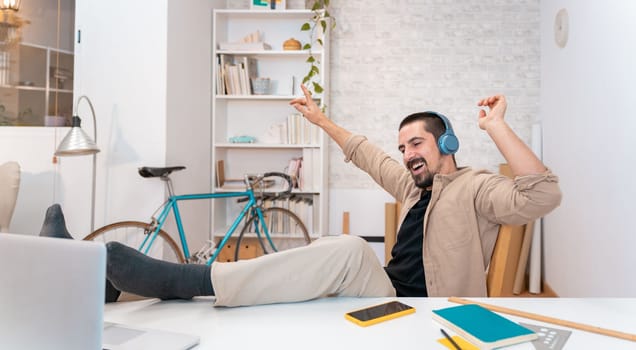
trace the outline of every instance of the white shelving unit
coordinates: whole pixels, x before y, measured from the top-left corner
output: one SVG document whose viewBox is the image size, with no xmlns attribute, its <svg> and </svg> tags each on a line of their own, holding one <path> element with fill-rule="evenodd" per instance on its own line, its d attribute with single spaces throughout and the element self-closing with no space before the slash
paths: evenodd
<svg viewBox="0 0 636 350">
<path fill-rule="evenodd" d="M 49 123 L 65 123 L 70 126 L 73 101 L 73 72 L 74 56 L 72 52 L 34 44 L 22 43 L 9 52 L 10 59 L 3 63 L 9 70 L 0 82 L 1 100 L 5 118 L 10 125 L 25 126 L 45 126 Z M 62 120 L 57 120 L 53 117 L 47 122 L 44 116 L 55 116 Z"/>
<path fill-rule="evenodd" d="M 283 51 L 283 42 L 291 38 L 298 40 L 304 45 L 310 40 L 308 31 L 300 31 L 302 24 L 308 21 L 312 14 L 310 10 L 285 10 L 267 11 L 245 10 L 217 10 L 213 11 L 213 51 L 212 142 L 211 160 L 215 170 L 214 182 L 212 186 L 214 192 L 230 190 L 218 186 L 216 166 L 220 160 L 224 165 L 224 176 L 228 179 L 242 179 L 244 174 L 257 174 L 272 171 L 285 172 L 291 159 L 302 157 L 306 173 L 310 173 L 305 179 L 304 186 L 293 190 L 298 197 L 309 199 L 312 204 L 304 213 L 298 213 L 304 220 L 312 237 L 325 235 L 328 228 L 327 136 L 314 126 L 298 128 L 307 131 L 303 140 L 290 141 L 284 129 L 289 116 L 298 112 L 288 104 L 292 98 L 301 94 L 300 83 L 310 68 L 307 51 Z M 222 55 L 226 60 L 247 57 L 256 61 L 257 72 L 254 76 L 270 78 L 271 82 L 270 90 L 265 95 L 255 95 L 251 93 L 235 94 L 224 94 L 218 82 L 222 74 L 218 68 Z M 212 201 L 212 219 L 215 236 L 222 235 L 237 215 L 241 207 L 235 199 L 217 200 Z M 317 79 L 324 88 L 324 92 L 316 98 L 322 106 L 329 106 L 328 62 L 329 54 L 328 32 L 323 35 L 323 47 L 314 41 L 312 53 L 320 62 L 320 75 Z M 260 33 L 261 40 L 272 48 L 267 50 L 219 50 L 219 44 L 240 42 L 242 38 L 256 32 Z M 243 135 L 254 137 L 255 143 L 231 143 L 230 138 Z"/>
</svg>

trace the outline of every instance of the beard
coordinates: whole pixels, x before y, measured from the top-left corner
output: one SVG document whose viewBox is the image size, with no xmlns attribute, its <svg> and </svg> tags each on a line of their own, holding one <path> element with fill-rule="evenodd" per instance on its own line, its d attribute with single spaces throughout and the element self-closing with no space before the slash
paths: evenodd
<svg viewBox="0 0 636 350">
<path fill-rule="evenodd" d="M 425 171 L 419 174 L 415 174 L 411 171 L 411 174 L 416 186 L 422 189 L 426 189 L 433 185 L 434 174 L 432 174 L 428 168 L 428 163 L 427 163 L 425 159 L 420 157 L 420 158 L 413 159 L 407 163 L 407 166 L 410 171 L 411 169 L 412 163 L 419 162 L 423 162 L 425 167 L 427 167 Z"/>
<path fill-rule="evenodd" d="M 429 172 L 427 171 L 421 174 L 417 175 L 412 175 L 413 178 L 417 187 L 423 189 L 427 189 L 432 186 L 434 177 L 434 175 Z"/>
</svg>

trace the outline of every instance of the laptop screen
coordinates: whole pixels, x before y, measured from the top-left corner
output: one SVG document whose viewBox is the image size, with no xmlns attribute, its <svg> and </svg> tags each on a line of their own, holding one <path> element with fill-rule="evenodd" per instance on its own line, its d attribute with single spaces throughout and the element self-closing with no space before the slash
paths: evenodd
<svg viewBox="0 0 636 350">
<path fill-rule="evenodd" d="M 2 233 L 0 237 L 0 349 L 101 349 L 102 339 L 106 262 L 106 248 L 100 243 L 65 239 Z"/>
</svg>

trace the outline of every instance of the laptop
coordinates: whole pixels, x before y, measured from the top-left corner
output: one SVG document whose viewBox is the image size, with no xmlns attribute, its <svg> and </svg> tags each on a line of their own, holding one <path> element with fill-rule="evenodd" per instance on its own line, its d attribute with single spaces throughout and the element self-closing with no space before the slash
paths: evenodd
<svg viewBox="0 0 636 350">
<path fill-rule="evenodd" d="M 0 233 L 0 349 L 101 349 L 103 322 L 103 312 L 105 288 L 106 256 L 105 246 L 96 242 L 76 241 L 67 239 Z"/>
<path fill-rule="evenodd" d="M 114 323 L 104 322 L 103 341 L 103 350 L 138 350 L 142 349 L 155 350 L 185 350 L 190 349 L 199 344 L 199 337 L 187 334 L 132 326 L 128 325 Z"/>
<path fill-rule="evenodd" d="M 96 242 L 2 233 L 0 237 L 0 349 L 62 349 L 66 350 L 107 349 L 111 350 L 146 349 L 185 350 L 199 344 L 199 337 L 191 335 L 106 322 L 103 319 L 106 265 L 106 250 L 104 244 Z"/>
</svg>

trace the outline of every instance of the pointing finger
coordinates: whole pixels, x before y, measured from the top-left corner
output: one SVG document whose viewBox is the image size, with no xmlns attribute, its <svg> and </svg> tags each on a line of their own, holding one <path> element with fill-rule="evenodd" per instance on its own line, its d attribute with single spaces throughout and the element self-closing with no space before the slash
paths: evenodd
<svg viewBox="0 0 636 350">
<path fill-rule="evenodd" d="M 301 84 L 301 88 L 308 102 L 312 100 L 311 94 L 309 90 L 308 90 L 304 84 Z"/>
</svg>

